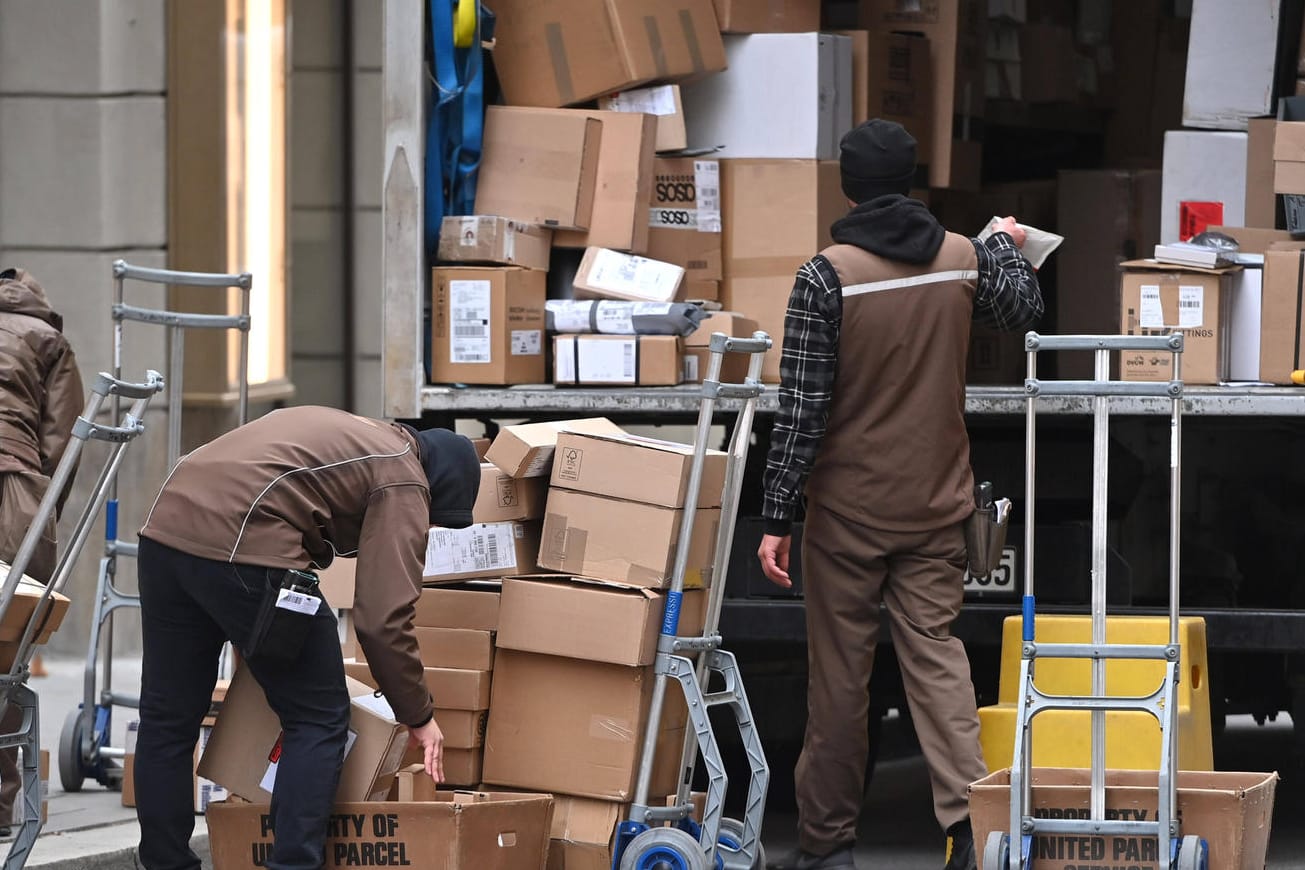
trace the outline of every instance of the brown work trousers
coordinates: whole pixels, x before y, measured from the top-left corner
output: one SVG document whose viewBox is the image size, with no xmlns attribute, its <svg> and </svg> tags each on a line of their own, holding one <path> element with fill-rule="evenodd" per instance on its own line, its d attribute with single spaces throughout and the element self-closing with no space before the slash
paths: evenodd
<svg viewBox="0 0 1305 870">
<path fill-rule="evenodd" d="M 0 473 L 0 560 L 12 563 L 51 481 L 42 474 L 31 472 Z M 18 749 L 0 750 L 0 827 L 10 826 L 13 815 L 14 804 L 21 785 L 21 773 L 18 763 Z M 24 574 L 42 582 L 48 582 L 56 566 L 57 554 L 55 520 L 51 517 Z M 8 706 L 0 717 L 0 733 L 14 733 L 22 724 L 22 710 L 15 706 Z"/>
<path fill-rule="evenodd" d="M 887 616 L 911 714 L 931 779 L 936 819 L 944 829 L 968 816 L 968 785 L 988 773 L 981 753 L 975 695 L 965 648 L 949 631 L 962 603 L 965 554 L 963 524 L 921 532 L 891 532 L 865 527 L 824 509 L 814 499 L 808 507 L 802 551 L 809 660 L 808 717 L 804 746 L 795 772 L 800 847 L 818 856 L 854 842 L 864 794 L 868 744 L 869 682 L 880 632 L 881 603 Z"/>
</svg>

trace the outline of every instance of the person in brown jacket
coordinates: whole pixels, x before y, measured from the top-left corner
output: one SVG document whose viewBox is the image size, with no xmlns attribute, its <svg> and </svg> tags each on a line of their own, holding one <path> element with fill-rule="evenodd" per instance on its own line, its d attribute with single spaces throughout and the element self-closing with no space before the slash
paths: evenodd
<svg viewBox="0 0 1305 870">
<path fill-rule="evenodd" d="M 804 490 L 808 502 L 802 552 L 809 660 L 808 719 L 803 749 L 795 772 L 800 850 L 777 866 L 799 870 L 854 870 L 853 852 L 868 755 L 869 683 L 883 614 L 887 617 L 917 735 L 930 772 L 936 818 L 948 836 L 947 870 L 971 870 L 977 864 L 968 814 L 967 785 L 985 775 L 974 692 L 965 648 L 949 631 L 961 607 L 965 564 L 964 522 L 975 509 L 964 408 L 968 346 L 972 319 L 1002 330 L 1024 327 L 1043 312 L 1037 277 L 1020 251 L 1024 235 L 1012 217 L 1000 220 L 986 242 L 947 232 L 921 203 L 907 196 L 916 175 L 915 140 L 899 125 L 875 118 L 849 132 L 841 142 L 840 180 L 853 209 L 830 229 L 835 243 L 802 266 L 787 306 L 779 404 L 765 475 L 765 535 L 758 555 L 771 582 L 787 588 L 791 525 Z"/>
<path fill-rule="evenodd" d="M 62 317 L 52 309 L 39 282 L 25 270 L 10 268 L 0 271 L 0 560 L 12 563 L 72 435 L 72 427 L 86 400 L 72 347 L 62 333 Z M 14 804 L 21 782 L 16 749 L 0 750 L 0 836 L 10 835 Z M 25 572 L 27 576 L 48 584 L 57 562 L 56 517 L 50 517 Z M 21 725 L 21 710 L 12 706 L 0 718 L 0 732 L 11 733 Z M 41 673 L 37 662 L 33 662 L 33 673 Z"/>
<path fill-rule="evenodd" d="M 327 827 L 345 751 L 350 707 L 335 617 L 319 599 L 306 608 L 278 608 L 280 591 L 301 572 L 327 566 L 336 555 L 358 555 L 354 615 L 358 638 L 377 683 L 414 744 L 424 748 L 426 770 L 437 783 L 442 779 L 442 740 L 411 625 L 423 575 L 428 526 L 467 527 L 479 485 L 479 460 L 470 440 L 445 429 L 417 430 L 318 406 L 276 410 L 185 455 L 166 480 L 140 532 L 138 567 L 142 615 L 143 661 L 135 784 L 141 838 L 138 855 L 146 870 L 200 870 L 200 861 L 188 844 L 193 831 L 192 754 L 216 681 L 220 651 L 228 639 L 235 644 L 281 722 L 284 738 L 270 809 L 275 838 L 267 867 L 273 870 L 316 870 L 323 865 Z"/>
</svg>

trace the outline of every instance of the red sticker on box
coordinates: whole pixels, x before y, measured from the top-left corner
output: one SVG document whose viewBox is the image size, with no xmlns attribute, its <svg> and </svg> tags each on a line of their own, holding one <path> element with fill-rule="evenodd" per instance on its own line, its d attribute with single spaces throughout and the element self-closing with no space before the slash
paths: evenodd
<svg viewBox="0 0 1305 870">
<path fill-rule="evenodd" d="M 1193 237 L 1204 231 L 1210 226 L 1224 226 L 1224 206 L 1222 202 L 1195 201 L 1184 201 L 1179 203 L 1179 236 L 1181 241 L 1188 241 Z"/>
</svg>

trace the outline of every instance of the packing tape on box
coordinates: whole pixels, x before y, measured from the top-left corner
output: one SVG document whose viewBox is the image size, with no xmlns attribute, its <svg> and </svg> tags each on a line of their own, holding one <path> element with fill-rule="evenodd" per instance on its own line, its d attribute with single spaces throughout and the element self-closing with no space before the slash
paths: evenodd
<svg viewBox="0 0 1305 870">
<path fill-rule="evenodd" d="M 567 515 L 547 513 L 543 527 L 552 530 L 547 541 L 543 542 L 548 559 L 555 564 L 547 566 L 553 570 L 581 574 L 587 547 L 587 530 L 570 528 Z"/>
<path fill-rule="evenodd" d="M 561 105 L 568 105 L 574 101 L 574 91 L 564 35 L 561 22 L 548 22 L 544 27 L 545 35 L 559 99 Z"/>
<path fill-rule="evenodd" d="M 691 10 L 687 9 L 681 9 L 678 14 L 693 73 L 699 74 L 705 71 L 705 65 Z"/>
<path fill-rule="evenodd" d="M 669 76 L 669 69 L 659 27 L 655 16 L 647 14 L 644 18 L 644 25 L 647 39 L 656 74 L 656 79 L 663 80 Z"/>
</svg>

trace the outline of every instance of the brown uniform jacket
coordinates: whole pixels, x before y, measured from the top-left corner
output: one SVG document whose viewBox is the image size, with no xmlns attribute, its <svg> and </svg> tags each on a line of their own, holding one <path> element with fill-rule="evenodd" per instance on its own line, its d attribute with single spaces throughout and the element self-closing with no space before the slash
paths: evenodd
<svg viewBox="0 0 1305 870">
<path fill-rule="evenodd" d="M 406 428 L 323 407 L 296 407 L 272 412 L 201 447 L 183 457 L 165 483 L 139 534 L 191 555 L 220 561 L 277 568 L 324 568 L 337 555 L 358 555 L 354 616 L 357 634 L 377 682 L 402 723 L 417 724 L 427 721 L 433 709 L 412 627 L 414 603 L 420 594 L 428 526 L 429 488 L 416 441 Z"/>
</svg>

